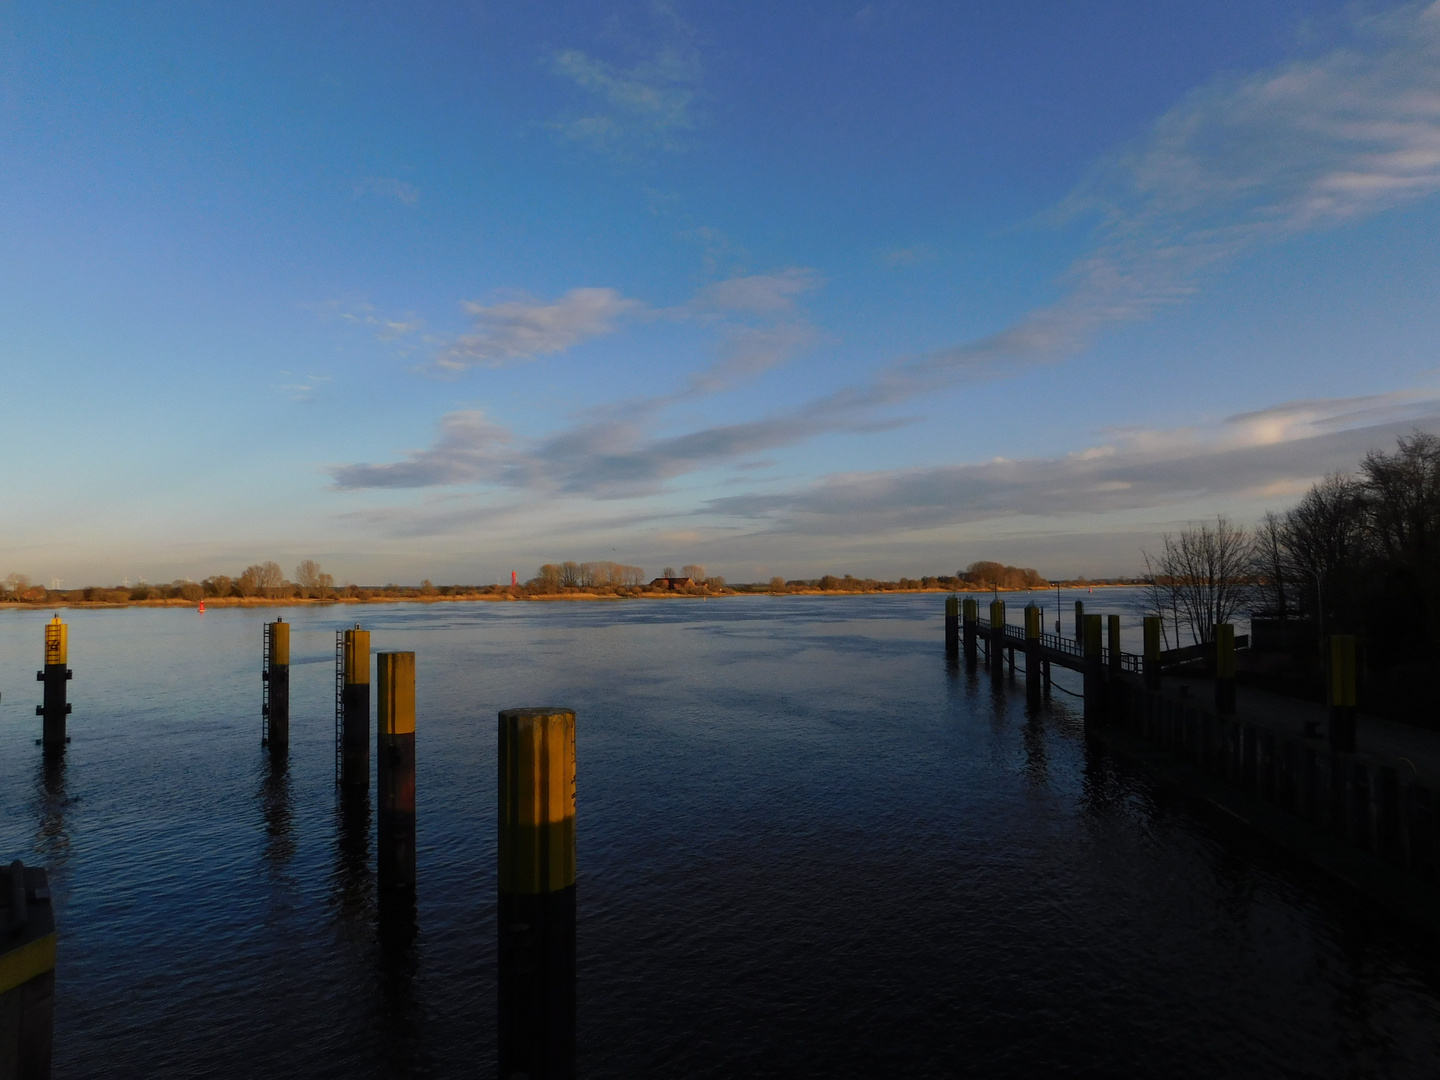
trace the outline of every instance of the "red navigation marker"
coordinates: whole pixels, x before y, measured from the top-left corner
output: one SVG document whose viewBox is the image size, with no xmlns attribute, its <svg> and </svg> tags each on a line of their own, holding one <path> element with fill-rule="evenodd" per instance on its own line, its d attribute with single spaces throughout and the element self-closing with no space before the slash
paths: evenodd
<svg viewBox="0 0 1440 1080">
<path fill-rule="evenodd" d="M 198 606 L 198 613 L 204 613 L 205 609 L 204 599 L 201 599 Z"/>
</svg>

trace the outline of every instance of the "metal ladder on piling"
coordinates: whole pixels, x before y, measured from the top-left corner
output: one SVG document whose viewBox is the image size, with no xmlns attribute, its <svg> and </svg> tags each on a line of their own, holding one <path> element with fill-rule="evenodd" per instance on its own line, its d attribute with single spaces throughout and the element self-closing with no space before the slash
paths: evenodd
<svg viewBox="0 0 1440 1080">
<path fill-rule="evenodd" d="M 263 624 L 262 651 L 262 747 L 268 744 L 270 713 L 270 666 L 272 625 L 268 622 Z"/>
<path fill-rule="evenodd" d="M 345 630 L 336 631 L 335 684 L 335 776 L 336 784 L 340 783 L 343 771 L 344 690 Z"/>
</svg>

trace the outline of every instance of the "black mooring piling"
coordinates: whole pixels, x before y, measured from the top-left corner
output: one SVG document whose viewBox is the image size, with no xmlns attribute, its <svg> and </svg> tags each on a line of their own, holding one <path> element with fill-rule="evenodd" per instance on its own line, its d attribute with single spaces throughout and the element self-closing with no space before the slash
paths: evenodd
<svg viewBox="0 0 1440 1080">
<path fill-rule="evenodd" d="M 337 732 L 338 779 L 342 787 L 351 790 L 368 790 L 369 778 L 370 650 L 370 633 L 357 623 L 353 629 L 341 631 L 338 653 L 341 664 Z"/>
<path fill-rule="evenodd" d="M 377 853 L 377 880 L 382 893 L 413 893 L 415 888 L 415 659 L 414 652 L 382 652 L 377 655 L 377 738 L 376 743 L 378 826 Z"/>
<path fill-rule="evenodd" d="M 265 625 L 262 677 L 263 685 L 262 720 L 262 745 L 268 745 L 273 754 L 288 750 L 289 738 L 289 694 L 290 626 L 278 617 L 275 622 Z"/>
<path fill-rule="evenodd" d="M 968 672 L 975 672 L 978 661 L 977 633 L 978 625 L 978 601 L 972 597 L 967 597 L 963 600 L 962 611 L 963 644 L 965 665 Z"/>
</svg>

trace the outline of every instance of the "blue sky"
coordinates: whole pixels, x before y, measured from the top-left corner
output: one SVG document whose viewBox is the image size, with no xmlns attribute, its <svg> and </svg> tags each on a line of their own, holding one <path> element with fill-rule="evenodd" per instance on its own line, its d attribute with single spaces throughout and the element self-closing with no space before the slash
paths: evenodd
<svg viewBox="0 0 1440 1080">
<path fill-rule="evenodd" d="M 1414 427 L 1440 431 L 1440 4 L 1247 3 L 487 4 L 0 6 L 0 351 L 5 395 L 0 569 L 73 584 L 231 573 L 255 560 L 317 558 L 341 580 L 494 582 L 557 559 L 614 559 L 648 568 L 699 562 L 735 581 L 838 572 L 883 575 L 950 572 L 980 557 L 1031 565 L 1050 575 L 1135 573 L 1160 532 L 1221 512 L 1245 522 Z"/>
</svg>

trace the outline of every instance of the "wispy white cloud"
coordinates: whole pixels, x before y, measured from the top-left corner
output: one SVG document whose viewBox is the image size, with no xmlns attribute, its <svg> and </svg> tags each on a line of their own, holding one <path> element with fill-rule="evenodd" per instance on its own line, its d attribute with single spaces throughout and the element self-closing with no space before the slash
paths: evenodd
<svg viewBox="0 0 1440 1080">
<path fill-rule="evenodd" d="M 423 328 L 424 321 L 412 314 L 401 316 L 382 315 L 372 304 L 362 301 L 345 301 L 335 300 L 319 305 L 317 309 L 327 318 L 334 318 L 369 329 L 383 341 L 392 341 L 412 335 Z"/>
<path fill-rule="evenodd" d="M 735 277 L 703 286 L 685 304 L 656 310 L 611 288 L 575 288 L 553 302 L 524 298 L 491 303 L 469 302 L 463 306 L 475 323 L 475 331 L 442 345 L 433 369 L 454 374 L 476 366 L 495 367 L 565 352 L 581 343 L 616 331 L 623 316 L 637 316 L 715 325 L 722 339 L 720 360 L 710 369 L 694 377 L 687 393 L 712 392 L 740 377 L 751 376 L 786 360 L 815 339 L 813 328 L 796 312 L 796 297 L 819 286 L 819 279 L 809 269 L 787 268 L 772 273 Z M 372 314 L 342 316 L 380 324 Z M 668 403 L 673 395 L 663 395 L 653 400 Z"/>
<path fill-rule="evenodd" d="M 289 381 L 278 384 L 277 388 L 292 401 L 299 403 L 308 403 L 316 400 L 323 387 L 331 381 L 333 376 L 309 374 L 302 376 L 297 376 L 288 371 L 281 371 L 280 377 Z"/>
<path fill-rule="evenodd" d="M 455 484 L 504 483 L 517 484 L 523 480 L 514 473 L 525 466 L 523 456 L 514 452 L 515 438 L 508 430 L 492 423 L 477 409 L 449 413 L 441 419 L 438 438 L 430 448 L 412 452 L 402 461 L 380 465 L 361 464 L 336 466 L 331 473 L 337 488 L 408 488 Z"/>
<path fill-rule="evenodd" d="M 814 271 L 806 268 L 788 268 L 772 273 L 732 277 L 701 288 L 687 306 L 690 311 L 772 316 L 793 311 L 796 297 L 818 287 L 821 283 Z"/>
<path fill-rule="evenodd" d="M 894 268 L 914 266 L 933 260 L 936 253 L 926 244 L 916 244 L 910 246 L 886 249 L 878 253 L 877 258 L 884 267 Z"/>
<path fill-rule="evenodd" d="M 476 366 L 495 367 L 568 350 L 581 342 L 614 332 L 618 318 L 641 307 L 640 302 L 626 298 L 612 288 L 575 288 L 551 303 L 524 298 L 493 303 L 468 302 L 463 306 L 475 323 L 475 332 L 456 338 L 438 356 L 434 366 L 443 371 L 458 372 Z"/>
<path fill-rule="evenodd" d="M 683 147 L 684 137 L 695 125 L 693 109 L 701 71 L 697 52 L 688 45 L 689 28 L 671 13 L 664 32 L 666 40 L 650 56 L 628 67 L 607 62 L 578 49 L 560 50 L 551 57 L 552 72 L 587 93 L 589 108 L 554 122 L 552 127 L 565 138 L 586 144 L 597 150 L 619 153 L 634 145 L 674 150 Z"/>
<path fill-rule="evenodd" d="M 420 191 L 416 186 L 392 177 L 378 177 L 372 176 L 361 179 L 355 186 L 355 192 L 357 196 L 368 194 L 393 199 L 405 205 L 413 205 L 419 200 Z"/>
<path fill-rule="evenodd" d="M 648 400 L 604 409 L 545 439 L 522 441 L 475 412 L 459 411 L 442 417 L 438 439 L 427 449 L 414 451 L 395 463 L 340 465 L 330 469 L 335 487 L 342 490 L 377 488 L 418 488 L 454 485 L 492 485 L 524 490 L 536 495 L 569 494 L 601 499 L 644 497 L 660 492 L 667 481 L 694 471 L 718 467 L 830 431 L 872 431 L 906 421 L 858 416 L 845 423 L 822 411 L 808 416 L 783 413 L 755 420 L 714 426 L 676 435 L 656 437 L 647 435 L 643 423 L 650 418 L 655 403 Z"/>
</svg>

